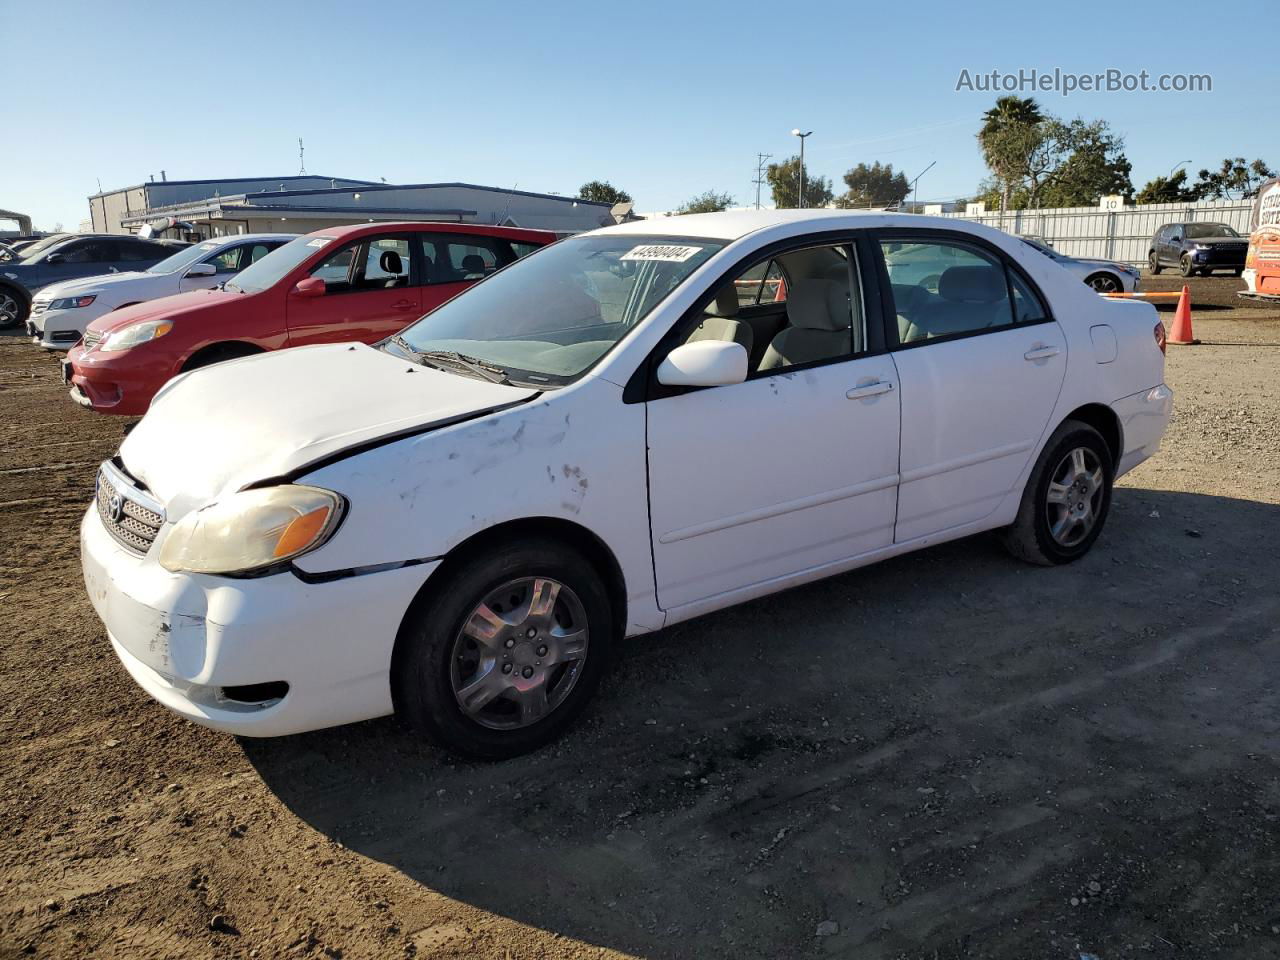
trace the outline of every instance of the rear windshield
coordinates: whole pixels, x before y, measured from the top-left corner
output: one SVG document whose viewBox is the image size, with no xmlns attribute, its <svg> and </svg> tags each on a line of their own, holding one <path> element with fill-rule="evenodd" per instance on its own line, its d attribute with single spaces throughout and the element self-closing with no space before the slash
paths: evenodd
<svg viewBox="0 0 1280 960">
<path fill-rule="evenodd" d="M 333 237 L 301 236 L 271 252 L 237 274 L 235 279 L 224 283 L 224 289 L 236 292 L 255 293 L 263 291 L 273 286 L 311 255 L 332 242 Z"/>
</svg>

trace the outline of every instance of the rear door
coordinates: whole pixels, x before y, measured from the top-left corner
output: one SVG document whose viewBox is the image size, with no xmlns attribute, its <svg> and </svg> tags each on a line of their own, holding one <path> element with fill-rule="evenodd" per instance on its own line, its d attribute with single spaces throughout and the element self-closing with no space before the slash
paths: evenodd
<svg viewBox="0 0 1280 960">
<path fill-rule="evenodd" d="M 365 237 L 342 245 L 310 271 L 310 276 L 323 279 L 327 287 L 321 297 L 301 297 L 292 293 L 288 296 L 287 315 L 290 346 L 318 343 L 349 341 L 376 342 L 402 329 L 422 313 L 420 291 L 413 266 L 412 233 L 399 232 Z"/>
<path fill-rule="evenodd" d="M 895 319 L 888 332 L 901 385 L 902 427 L 899 488 L 895 542 L 904 542 L 981 520 L 990 514 L 1016 484 L 1044 434 L 1058 399 L 1066 368 L 1066 338 L 1031 283 L 997 251 L 962 235 L 920 231 L 900 234 L 880 233 L 878 247 L 889 283 Z"/>
</svg>

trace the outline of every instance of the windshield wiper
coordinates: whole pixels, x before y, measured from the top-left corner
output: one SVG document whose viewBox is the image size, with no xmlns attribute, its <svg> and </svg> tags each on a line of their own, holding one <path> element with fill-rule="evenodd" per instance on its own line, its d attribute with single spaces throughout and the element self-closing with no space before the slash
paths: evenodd
<svg viewBox="0 0 1280 960">
<path fill-rule="evenodd" d="M 414 350 L 415 356 L 421 361 L 437 365 L 442 362 L 460 366 L 496 384 L 508 384 L 510 381 L 504 368 L 455 351 L 428 351 L 424 352 Z"/>
</svg>

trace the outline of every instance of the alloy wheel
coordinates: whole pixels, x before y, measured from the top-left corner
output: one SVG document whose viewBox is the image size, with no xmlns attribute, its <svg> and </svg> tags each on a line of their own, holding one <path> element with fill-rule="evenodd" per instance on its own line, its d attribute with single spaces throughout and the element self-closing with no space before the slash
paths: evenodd
<svg viewBox="0 0 1280 960">
<path fill-rule="evenodd" d="M 1114 277 L 1108 274 L 1099 274 L 1090 279 L 1090 285 L 1096 291 L 1100 293 L 1109 293 L 1120 292 L 1120 285 Z"/>
<path fill-rule="evenodd" d="M 1076 546 L 1088 536 L 1098 521 L 1105 492 L 1105 479 L 1102 465 L 1096 453 L 1087 447 L 1076 447 L 1066 454 L 1051 474 L 1046 496 L 1047 516 L 1050 535 L 1060 546 L 1068 548 Z"/>
<path fill-rule="evenodd" d="M 17 324 L 20 313 L 20 305 L 14 295 L 6 291 L 0 291 L 0 329 L 11 327 Z"/>
<path fill-rule="evenodd" d="M 563 704 L 581 675 L 588 651 L 589 633 L 585 608 L 577 595 L 569 586 L 548 577 L 531 577 L 508 581 L 490 591 L 470 612 L 454 640 L 450 661 L 451 688 L 462 712 L 478 724 L 492 729 L 511 730 L 536 724 Z"/>
</svg>

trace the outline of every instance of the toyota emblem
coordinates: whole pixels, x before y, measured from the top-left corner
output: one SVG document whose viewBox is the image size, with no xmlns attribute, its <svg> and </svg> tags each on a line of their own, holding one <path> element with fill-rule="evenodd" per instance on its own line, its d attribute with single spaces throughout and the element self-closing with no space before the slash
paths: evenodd
<svg viewBox="0 0 1280 960">
<path fill-rule="evenodd" d="M 111 520 L 116 523 L 120 522 L 124 514 L 122 497 L 117 493 L 111 495 L 108 502 L 108 509 Z"/>
</svg>

